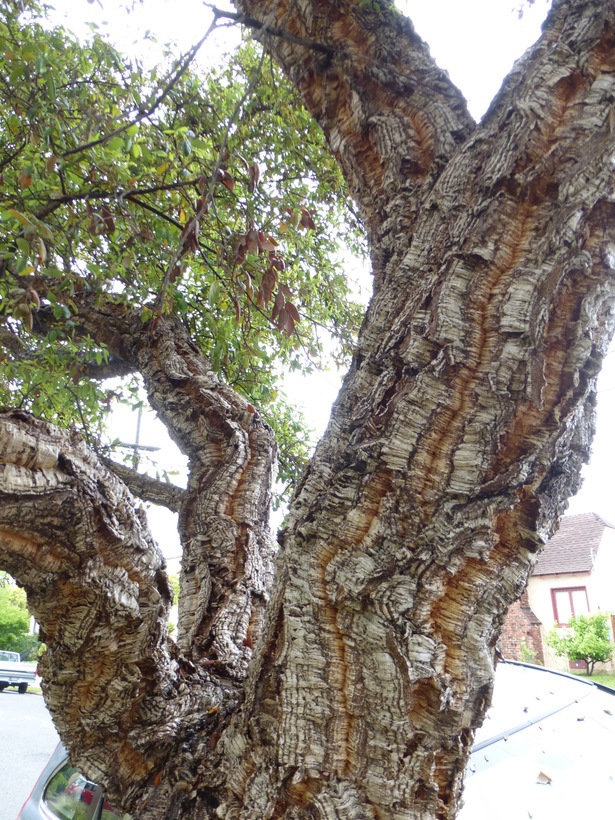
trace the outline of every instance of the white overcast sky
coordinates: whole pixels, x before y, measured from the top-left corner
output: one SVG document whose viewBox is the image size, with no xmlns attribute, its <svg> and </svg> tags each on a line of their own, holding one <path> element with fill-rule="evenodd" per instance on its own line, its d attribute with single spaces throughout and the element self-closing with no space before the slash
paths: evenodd
<svg viewBox="0 0 615 820">
<path fill-rule="evenodd" d="M 513 63 L 540 34 L 540 26 L 548 8 L 547 0 L 536 0 L 531 7 L 525 2 L 522 20 L 516 12 L 522 0 L 399 0 L 399 8 L 410 16 L 420 36 L 429 43 L 433 55 L 464 93 L 475 118 L 481 117 Z M 86 21 L 92 22 L 125 53 L 138 54 L 145 64 L 159 61 L 164 43 L 173 39 L 183 51 L 203 35 L 211 21 L 211 12 L 196 0 L 146 0 L 142 5 L 137 3 L 128 15 L 125 10 L 129 0 L 55 0 L 54 19 L 81 36 L 87 33 Z M 615 504 L 613 500 L 613 467 L 615 460 L 615 436 L 612 423 L 615 413 L 615 351 L 607 357 L 599 382 L 598 424 L 591 463 L 584 470 L 585 481 L 581 492 L 570 502 L 569 513 L 595 512 L 615 522 Z M 317 385 L 303 382 L 297 375 L 287 384 L 295 400 L 298 396 L 311 426 L 320 434 L 326 425 L 331 404 L 338 390 L 339 380 L 337 374 L 323 374 Z M 202 65 L 216 62 L 237 40 L 233 29 L 224 29 L 207 41 L 199 58 Z M 178 555 L 177 541 L 170 533 L 168 519 L 164 517 L 152 519 L 152 529 L 168 557 Z M 116 434 L 133 441 L 137 419 L 123 413 L 117 417 Z M 141 442 L 161 444 L 161 432 L 144 419 Z M 146 29 L 158 37 L 158 44 L 142 41 Z M 172 461 L 176 457 L 166 446 L 163 450 Z M 224 0 L 218 6 L 231 8 Z"/>
</svg>

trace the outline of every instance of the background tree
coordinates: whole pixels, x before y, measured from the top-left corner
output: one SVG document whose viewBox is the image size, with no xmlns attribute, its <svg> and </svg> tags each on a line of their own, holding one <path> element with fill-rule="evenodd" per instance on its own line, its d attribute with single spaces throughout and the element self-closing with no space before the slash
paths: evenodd
<svg viewBox="0 0 615 820">
<path fill-rule="evenodd" d="M 612 658 L 614 649 L 611 639 L 608 617 L 605 613 L 597 613 L 592 615 L 571 616 L 566 630 L 555 628 L 548 633 L 546 637 L 547 644 L 555 650 L 557 657 L 565 656 L 571 661 L 584 661 L 586 665 L 586 675 L 592 675 L 596 663 L 600 662 L 604 663 Z"/>
<path fill-rule="evenodd" d="M 26 595 L 24 591 L 16 586 L 11 582 L 0 584 L 0 648 L 20 653 L 23 661 L 35 655 L 38 647 L 38 638 L 29 634 L 31 616 L 27 609 Z"/>
<path fill-rule="evenodd" d="M 1 401 L 66 426 L 76 424 L 94 446 L 99 440 L 106 413 L 115 399 L 139 403 L 138 381 L 114 351 L 114 341 L 94 336 L 80 323 L 78 297 L 108 298 L 139 314 L 144 325 L 158 315 L 177 315 L 216 372 L 258 408 L 275 430 L 280 450 L 280 481 L 293 487 L 305 466 L 307 446 L 306 422 L 277 393 L 280 369 L 310 369 L 323 364 L 323 346 L 338 363 L 348 362 L 361 314 L 337 260 L 342 242 L 360 250 L 360 227 L 348 204 L 340 171 L 325 150 L 321 133 L 273 64 L 249 43 L 224 66 L 203 76 L 190 69 L 207 36 L 179 60 L 146 72 L 123 57 L 97 35 L 84 47 L 60 29 L 48 31 L 36 21 L 24 26 L 14 3 L 4 4 L 0 93 L 1 143 L 0 301 Z M 129 375 L 122 385 L 100 386 L 111 375 Z M 31 16 L 40 13 L 37 3 L 27 2 Z"/>
<path fill-rule="evenodd" d="M 186 491 L 125 476 L 144 498 L 157 494 L 178 511 L 183 552 L 177 645 L 165 633 L 171 595 L 163 561 L 126 486 L 77 435 L 14 408 L 0 419 L 0 561 L 24 586 L 49 648 L 41 664 L 45 697 L 73 760 L 138 817 L 454 818 L 460 803 L 465 762 L 492 692 L 495 646 L 507 608 L 522 591 L 538 554 L 577 484 L 591 436 L 596 374 L 613 329 L 613 132 L 615 9 L 607 0 L 557 0 L 534 47 L 516 64 L 480 125 L 472 121 L 463 99 L 406 20 L 387 4 L 242 2 L 236 18 L 256 31 L 320 126 L 357 206 L 369 241 L 374 290 L 330 424 L 296 489 L 276 551 L 267 528 L 276 447 L 272 430 L 240 380 L 208 359 L 196 331 L 204 322 L 201 302 L 183 313 L 181 297 L 193 255 L 242 176 L 246 199 L 257 190 L 252 154 L 232 167 L 235 147 L 218 140 L 205 186 L 194 169 L 195 199 L 170 237 L 164 264 L 154 262 L 166 239 L 116 242 L 119 219 L 139 221 L 142 204 L 129 217 L 86 205 L 69 235 L 63 228 L 82 191 L 88 201 L 100 171 L 88 152 L 120 150 L 115 138 L 135 139 L 146 120 L 165 141 L 186 106 L 164 113 L 183 76 L 165 79 L 147 101 L 122 101 L 129 113 L 82 131 L 72 107 L 55 158 L 77 163 L 72 183 L 44 200 L 69 208 L 59 222 L 17 199 L 6 203 L 11 234 L 4 253 L 8 329 L 41 336 L 60 321 L 64 337 L 92 352 L 76 382 L 103 366 L 141 376 L 151 403 L 190 462 Z M 231 322 L 262 307 L 270 345 L 295 347 L 296 293 L 283 279 L 276 236 L 245 210 L 230 247 L 212 236 L 209 264 L 221 266 Z M 280 232 L 318 233 L 313 204 L 276 211 Z M 53 259 L 56 233 L 68 256 L 47 279 L 31 254 Z M 37 191 L 29 166 L 15 171 L 9 191 Z M 163 142 L 171 158 L 187 154 L 190 122 L 179 143 Z M 7 169 L 37 138 L 10 144 Z M 90 74 L 117 78 L 120 68 Z M 23 54 L 19 78 L 31 74 Z"/>
</svg>

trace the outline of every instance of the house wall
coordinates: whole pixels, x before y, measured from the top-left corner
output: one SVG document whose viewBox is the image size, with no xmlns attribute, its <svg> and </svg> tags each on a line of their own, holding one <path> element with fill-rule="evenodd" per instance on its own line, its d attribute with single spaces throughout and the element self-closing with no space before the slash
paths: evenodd
<svg viewBox="0 0 615 820">
<path fill-rule="evenodd" d="M 573 574 L 562 574 L 530 577 L 527 591 L 530 606 L 547 632 L 551 630 L 555 624 L 555 618 L 552 601 L 551 590 L 563 588 L 587 587 L 590 612 L 594 606 L 591 584 L 591 578 L 589 573 L 575 573 Z"/>
<path fill-rule="evenodd" d="M 593 570 L 591 576 L 591 591 L 590 606 L 592 612 L 600 611 L 615 613 L 615 530 L 611 528 L 605 528 L 599 551 L 595 559 Z"/>
<path fill-rule="evenodd" d="M 535 661 L 544 664 L 543 645 L 540 626 L 534 622 L 528 610 L 529 604 L 526 590 L 519 600 L 513 603 L 510 608 L 497 646 L 505 659 L 524 661 L 532 660 L 527 653 L 534 653 Z"/>
</svg>

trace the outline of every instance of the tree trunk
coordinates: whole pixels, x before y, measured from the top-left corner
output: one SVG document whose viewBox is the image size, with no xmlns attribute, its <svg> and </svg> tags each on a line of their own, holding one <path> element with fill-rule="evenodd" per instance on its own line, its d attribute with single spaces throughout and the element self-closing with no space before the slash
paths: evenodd
<svg viewBox="0 0 615 820">
<path fill-rule="evenodd" d="M 170 320 L 138 330 L 137 318 L 92 305 L 82 315 L 90 334 L 115 343 L 114 353 L 143 372 L 151 400 L 190 459 L 191 476 L 179 519 L 184 552 L 179 650 L 166 638 L 162 624 L 168 595 L 148 536 L 121 535 L 138 529 L 128 498 L 77 442 L 38 423 L 9 413 L 4 424 L 0 560 L 24 585 L 50 645 L 44 690 L 73 757 L 139 817 L 308 818 L 454 818 L 459 807 L 467 755 L 491 697 L 495 646 L 507 608 L 522 592 L 533 563 L 577 484 L 591 437 L 596 375 L 613 329 L 615 10 L 607 0 L 556 1 L 539 42 L 517 63 L 480 126 L 473 125 L 461 97 L 402 16 L 342 2 L 241 2 L 326 133 L 366 221 L 376 286 L 351 367 L 325 433 L 290 508 L 271 585 L 272 547 L 266 528 L 274 445 L 256 413 L 216 379 L 179 324 Z M 58 505 L 70 486 L 84 512 L 68 527 Z M 104 709 L 95 708 L 93 676 L 105 668 Z M 106 657 L 132 660 L 126 677 Z M 108 695 L 116 680 L 121 693 L 117 702 Z M 41 498 L 50 499 L 50 514 L 44 518 Z"/>
</svg>

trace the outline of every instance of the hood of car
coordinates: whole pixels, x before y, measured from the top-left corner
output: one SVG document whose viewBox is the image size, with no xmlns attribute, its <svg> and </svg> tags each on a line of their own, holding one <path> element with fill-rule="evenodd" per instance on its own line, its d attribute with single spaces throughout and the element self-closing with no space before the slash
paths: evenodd
<svg viewBox="0 0 615 820">
<path fill-rule="evenodd" d="M 538 667 L 507 662 L 498 665 L 492 705 L 481 728 L 477 731 L 465 781 L 464 804 L 457 820 L 548 820 L 576 820 L 580 817 L 605 817 L 605 807 L 615 805 L 615 691 L 574 677 Z"/>
</svg>

